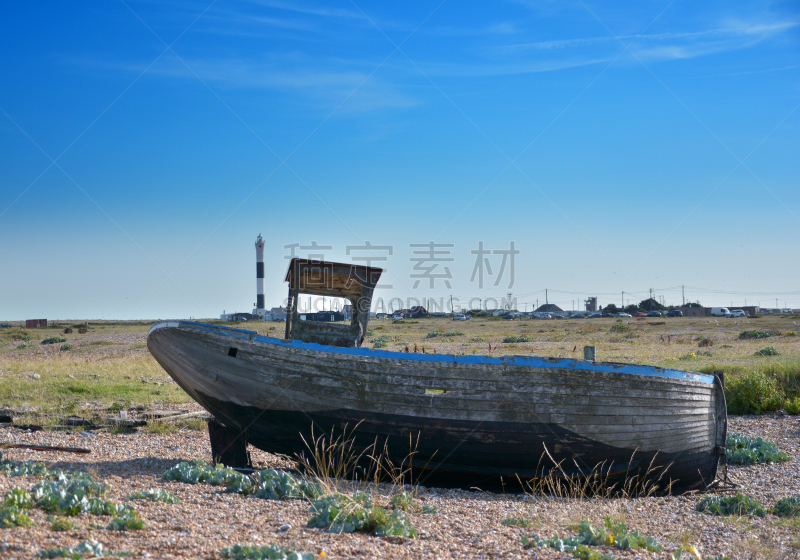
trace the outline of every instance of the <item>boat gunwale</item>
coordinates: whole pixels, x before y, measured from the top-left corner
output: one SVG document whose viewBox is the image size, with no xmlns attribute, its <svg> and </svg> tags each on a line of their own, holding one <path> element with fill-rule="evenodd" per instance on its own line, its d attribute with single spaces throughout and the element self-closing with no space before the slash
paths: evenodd
<svg viewBox="0 0 800 560">
<path fill-rule="evenodd" d="M 259 336 L 257 332 L 225 326 L 189 321 L 166 320 L 154 324 L 148 332 L 148 338 L 154 331 L 164 328 L 188 328 L 196 330 L 213 332 L 217 334 L 251 342 L 260 342 L 287 348 L 325 354 L 335 357 L 353 356 L 417 362 L 440 363 L 452 365 L 503 365 L 511 367 L 527 367 L 539 369 L 580 369 L 588 372 L 609 373 L 619 373 L 629 375 L 636 375 L 688 382 L 697 382 L 713 385 L 716 378 L 712 375 L 639 364 L 629 364 L 613 362 L 592 362 L 570 358 L 511 356 L 498 357 L 482 356 L 458 356 L 451 354 L 426 354 L 410 353 L 364 348 L 343 348 L 292 340 L 286 340 L 265 336 Z"/>
</svg>

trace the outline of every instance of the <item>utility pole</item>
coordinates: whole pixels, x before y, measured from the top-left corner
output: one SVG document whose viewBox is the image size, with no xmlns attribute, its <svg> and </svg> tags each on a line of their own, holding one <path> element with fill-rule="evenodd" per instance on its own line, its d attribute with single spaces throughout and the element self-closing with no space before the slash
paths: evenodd
<svg viewBox="0 0 800 560">
<path fill-rule="evenodd" d="M 455 312 L 454 311 L 453 307 L 452 298 L 453 297 L 451 293 L 450 299 L 451 307 L 451 313 Z"/>
<path fill-rule="evenodd" d="M 682 285 L 682 306 L 685 306 L 685 298 L 684 289 L 684 285 Z"/>
<path fill-rule="evenodd" d="M 650 295 L 650 299 L 653 299 L 653 290 L 651 287 L 649 290 Z"/>
<path fill-rule="evenodd" d="M 549 304 L 548 295 L 548 291 L 546 288 L 546 311 L 549 311 Z M 777 306 L 777 298 L 776 300 L 776 308 Z"/>
<path fill-rule="evenodd" d="M 621 295 L 621 299 L 622 305 L 621 309 L 624 309 L 625 305 L 624 304 L 624 291 L 622 291 Z"/>
</svg>

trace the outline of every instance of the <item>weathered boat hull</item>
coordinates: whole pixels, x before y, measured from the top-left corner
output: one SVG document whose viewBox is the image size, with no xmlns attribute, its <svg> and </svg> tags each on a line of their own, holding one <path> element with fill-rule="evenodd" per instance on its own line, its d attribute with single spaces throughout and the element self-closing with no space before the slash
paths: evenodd
<svg viewBox="0 0 800 560">
<path fill-rule="evenodd" d="M 617 477 L 639 475 L 646 471 L 677 488 L 696 487 L 714 481 L 718 460 L 717 450 L 724 447 L 726 424 L 725 404 L 720 380 L 711 376 L 652 367 L 547 358 L 422 355 L 356 348 L 340 348 L 256 336 L 254 332 L 187 322 L 162 322 L 151 328 L 147 344 L 154 357 L 185 391 L 228 427 L 247 431 L 248 441 L 262 450 L 290 455 L 309 453 L 304 441 L 311 441 L 312 426 L 315 435 L 354 427 L 355 448 L 386 440 L 390 457 L 397 465 L 410 453 L 410 434 L 414 442 L 413 464 L 425 468 L 420 477 L 427 484 L 491 487 L 501 478 L 534 478 L 550 472 L 557 462 L 566 475 L 596 473 Z"/>
</svg>

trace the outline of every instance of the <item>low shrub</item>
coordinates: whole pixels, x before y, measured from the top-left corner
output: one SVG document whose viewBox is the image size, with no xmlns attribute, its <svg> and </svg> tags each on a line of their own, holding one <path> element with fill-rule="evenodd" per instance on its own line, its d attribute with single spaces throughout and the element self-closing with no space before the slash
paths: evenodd
<svg viewBox="0 0 800 560">
<path fill-rule="evenodd" d="M 526 528 L 530 528 L 538 526 L 539 524 L 538 520 L 532 518 L 521 516 L 523 517 L 507 517 L 500 523 L 505 526 L 517 527 Z"/>
<path fill-rule="evenodd" d="M 382 336 L 370 339 L 369 342 L 372 343 L 374 348 L 384 348 L 394 339 L 390 336 L 386 335 L 382 335 Z"/>
<path fill-rule="evenodd" d="M 62 337 L 58 336 L 53 336 L 55 337 L 50 337 L 46 338 L 41 341 L 41 344 L 51 344 L 62 343 L 66 342 L 66 339 Z"/>
<path fill-rule="evenodd" d="M 221 465 L 211 465 L 199 460 L 195 460 L 191 463 L 183 462 L 169 469 L 163 474 L 162 479 L 166 481 L 175 481 L 190 484 L 207 483 L 211 485 L 221 485 L 228 486 L 236 483 L 246 476 L 228 467 Z"/>
<path fill-rule="evenodd" d="M 122 531 L 131 530 L 142 530 L 146 527 L 144 522 L 137 513 L 133 512 L 114 518 L 106 528 L 108 530 Z"/>
<path fill-rule="evenodd" d="M 772 337 L 781 335 L 780 333 L 772 331 L 763 331 L 752 330 L 748 331 L 744 331 L 740 333 L 738 338 L 742 340 L 753 339 L 760 339 Z"/>
<path fill-rule="evenodd" d="M 50 472 L 42 462 L 17 462 L 4 460 L 0 462 L 0 474 L 11 477 L 45 476 L 49 476 Z"/>
<path fill-rule="evenodd" d="M 735 516 L 750 515 L 755 515 L 761 517 L 766 516 L 766 510 L 753 498 L 742 494 L 738 494 L 732 497 L 714 496 L 707 496 L 700 500 L 696 506 L 696 510 L 718 516 L 737 515 Z"/>
<path fill-rule="evenodd" d="M 307 523 L 308 527 L 324 528 L 331 532 L 345 533 L 360 532 L 368 533 L 377 536 L 397 536 L 409 538 L 417 538 L 417 532 L 410 522 L 408 515 L 400 509 L 396 509 L 391 512 L 374 504 L 370 496 L 361 492 L 357 492 L 351 497 L 340 494 L 332 494 L 312 502 L 312 516 Z"/>
<path fill-rule="evenodd" d="M 406 512 L 413 512 L 427 514 L 436 514 L 439 510 L 433 505 L 425 505 L 419 506 L 411 493 L 404 491 L 397 494 L 392 497 L 392 504 L 394 508 L 402 510 Z"/>
<path fill-rule="evenodd" d="M 27 527 L 34 526 L 32 521 L 18 506 L 12 506 L 8 507 L 3 507 L 0 511 L 0 528 Z"/>
<path fill-rule="evenodd" d="M 3 329 L 0 333 L 0 337 L 8 340 L 12 340 L 16 341 L 21 340 L 27 341 L 32 339 L 33 332 L 21 327 L 14 327 L 10 329 Z"/>
<path fill-rule="evenodd" d="M 767 440 L 760 438 L 753 439 L 737 433 L 728 433 L 726 440 L 726 457 L 729 464 L 745 465 L 789 461 L 791 457 L 781 452 L 775 444 Z"/>
<path fill-rule="evenodd" d="M 302 499 L 315 499 L 321 496 L 322 492 L 319 485 L 296 477 L 284 471 L 270 469 L 259 471 L 250 476 L 253 482 L 252 493 L 256 498 L 275 500 Z M 231 491 L 229 487 L 226 491 Z"/>
<path fill-rule="evenodd" d="M 521 537 L 522 543 L 525 548 L 540 547 L 549 547 L 561 552 L 570 552 L 574 557 L 596 560 L 613 559 L 613 555 L 602 555 L 587 547 L 592 546 L 612 546 L 621 550 L 646 550 L 652 552 L 662 552 L 662 546 L 656 542 L 654 538 L 640 535 L 638 531 L 630 531 L 624 522 L 615 521 L 609 518 L 604 518 L 604 527 L 593 526 L 585 519 L 581 522 L 578 536 L 562 538 L 556 535 L 549 539 Z"/>
<path fill-rule="evenodd" d="M 405 491 L 392 496 L 392 503 L 395 508 L 400 509 L 407 512 L 412 510 L 414 507 L 414 500 L 412 494 Z"/>
<path fill-rule="evenodd" d="M 780 354 L 775 348 L 770 346 L 755 352 L 754 355 L 757 356 L 775 356 Z"/>
<path fill-rule="evenodd" d="M 249 546 L 236 544 L 232 547 L 220 549 L 220 558 L 239 560 L 318 560 L 319 556 L 311 553 L 305 553 L 297 552 L 291 549 L 274 544 L 266 546 Z"/>
<path fill-rule="evenodd" d="M 484 340 L 484 338 L 480 337 L 473 337 L 471 340 L 474 342 L 483 342 Z"/>
<path fill-rule="evenodd" d="M 148 490 L 134 493 L 127 496 L 127 499 L 132 500 L 146 500 L 156 502 L 170 503 L 171 504 L 180 503 L 180 499 L 170 492 L 159 489 L 150 489 Z"/>
<path fill-rule="evenodd" d="M 67 518 L 60 517 L 48 516 L 47 521 L 51 523 L 50 528 L 53 531 L 69 531 L 79 527 L 74 523 L 71 519 Z"/>
<path fill-rule="evenodd" d="M 800 414 L 800 397 L 797 397 L 792 400 L 786 400 L 784 404 L 784 408 L 787 413 L 792 415 L 796 415 Z"/>
<path fill-rule="evenodd" d="M 525 336 L 510 336 L 504 338 L 503 341 L 505 343 L 520 343 L 531 342 L 532 338 Z"/>
<path fill-rule="evenodd" d="M 90 558 L 101 557 L 121 557 L 133 555 L 127 551 L 105 551 L 101 543 L 92 540 L 83 542 L 73 547 L 67 547 L 43 550 L 36 555 L 39 558 L 69 558 L 74 560 L 78 560 L 84 557 Z"/>
<path fill-rule="evenodd" d="M 725 395 L 729 414 L 759 414 L 779 409 L 783 403 L 784 397 L 776 381 L 773 377 L 758 371 L 753 371 L 726 379 L 725 388 Z"/>
<path fill-rule="evenodd" d="M 319 485 L 294 476 L 286 472 L 270 469 L 257 471 L 248 476 L 240 473 L 230 468 L 219 465 L 213 466 L 198 460 L 191 463 L 182 462 L 164 473 L 162 480 L 184 482 L 190 484 L 206 483 L 213 485 L 226 485 L 225 492 L 247 495 L 253 495 L 258 498 L 275 500 L 294 499 L 315 499 L 321 497 L 321 490 Z"/>
<path fill-rule="evenodd" d="M 66 344 L 62 344 L 60 348 L 61 351 L 67 351 L 71 349 L 72 349 L 72 345 L 68 343 L 64 343 Z"/>
<path fill-rule="evenodd" d="M 788 497 L 781 498 L 770 512 L 781 517 L 791 517 L 800 516 L 800 497 L 796 496 Z"/>
<path fill-rule="evenodd" d="M 629 326 L 621 323 L 619 323 L 614 325 L 608 330 L 611 332 L 626 332 L 631 330 Z"/>
<path fill-rule="evenodd" d="M 35 507 L 33 501 L 31 494 L 26 490 L 19 488 L 13 488 L 5 494 L 1 508 L 15 507 L 22 509 L 27 509 Z"/>
</svg>

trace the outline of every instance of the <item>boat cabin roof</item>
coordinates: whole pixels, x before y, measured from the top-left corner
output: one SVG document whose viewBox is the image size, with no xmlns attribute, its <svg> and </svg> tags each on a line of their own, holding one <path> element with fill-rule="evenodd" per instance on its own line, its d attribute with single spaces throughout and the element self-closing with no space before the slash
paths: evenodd
<svg viewBox="0 0 800 560">
<path fill-rule="evenodd" d="M 381 268 L 308 259 L 293 258 L 290 262 L 285 279 L 289 284 L 291 290 L 306 294 L 357 299 L 362 296 L 364 287 L 368 289 L 371 295 L 383 271 Z"/>
</svg>

